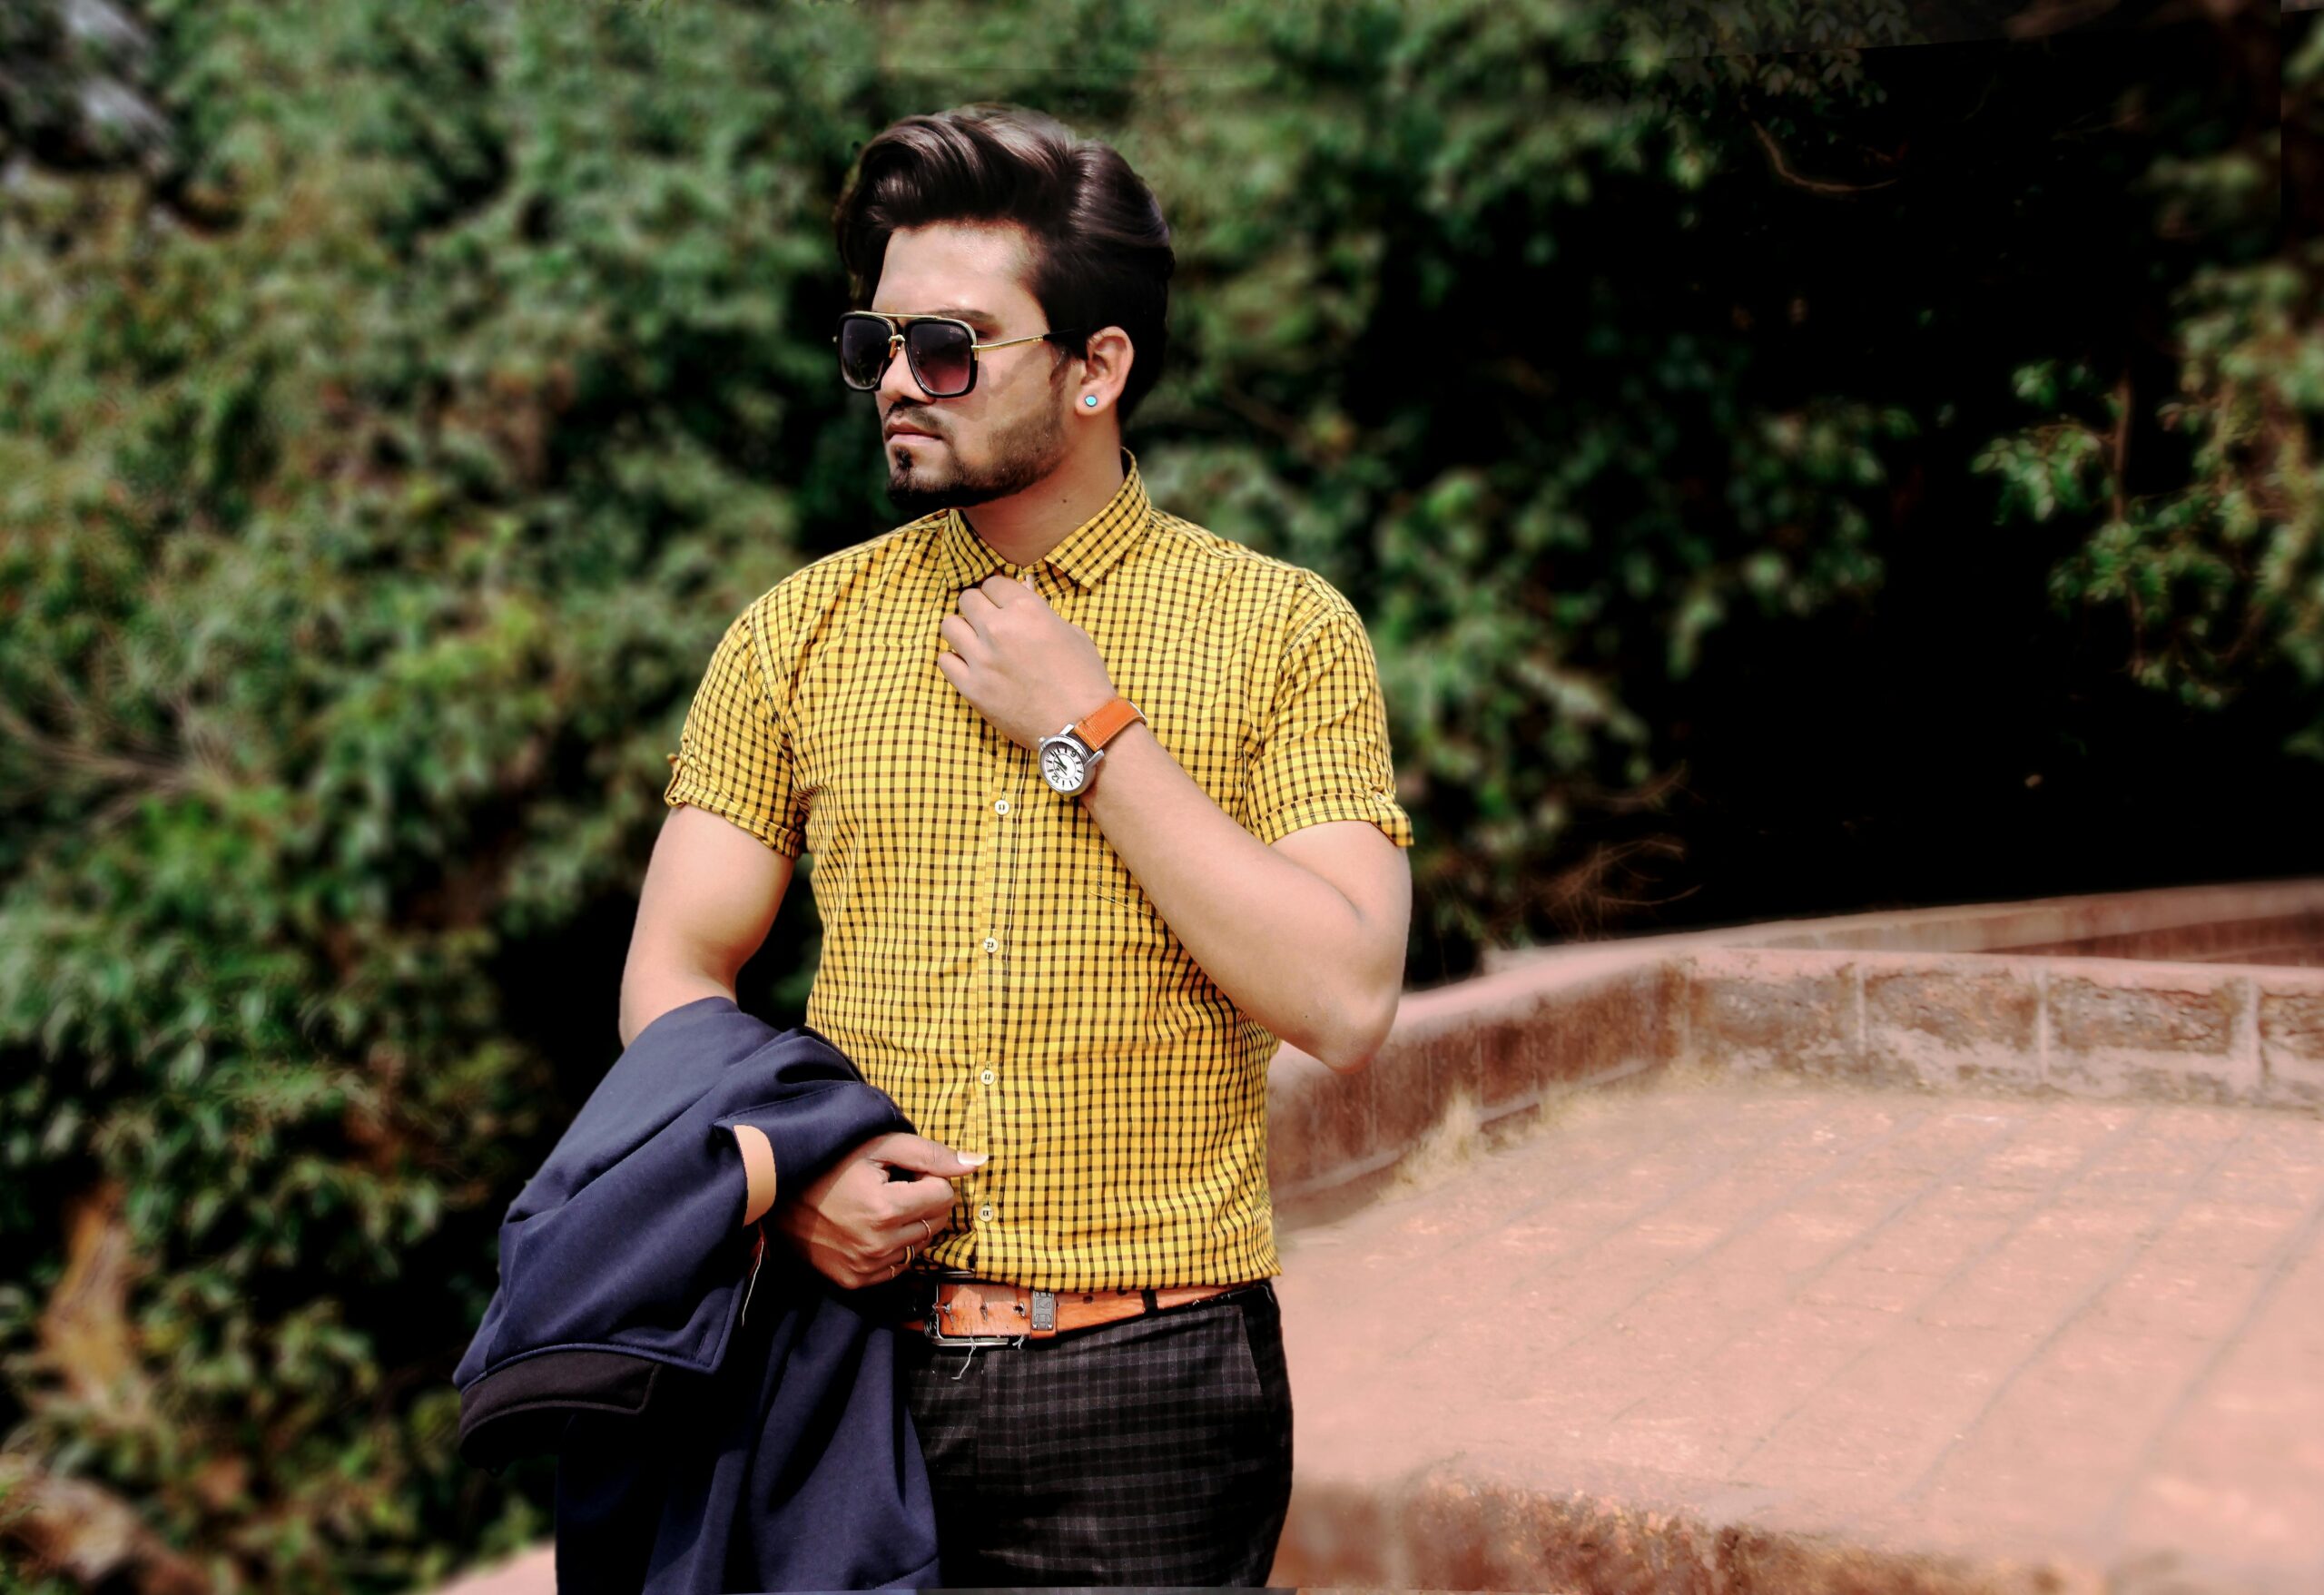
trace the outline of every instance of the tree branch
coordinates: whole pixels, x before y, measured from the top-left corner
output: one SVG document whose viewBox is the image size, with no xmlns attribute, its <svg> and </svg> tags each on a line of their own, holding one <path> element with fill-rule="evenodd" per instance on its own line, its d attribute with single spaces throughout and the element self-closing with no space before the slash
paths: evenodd
<svg viewBox="0 0 2324 1595">
<path fill-rule="evenodd" d="M 1852 193 L 1867 192 L 1894 184 L 1901 179 L 1893 177 L 1868 183 L 1853 184 L 1804 177 L 1793 172 L 1785 162 L 1782 152 L 1767 128 L 1755 117 L 1747 117 L 1766 151 L 1778 178 L 1788 184 L 1817 192 L 1828 193 Z"/>
</svg>

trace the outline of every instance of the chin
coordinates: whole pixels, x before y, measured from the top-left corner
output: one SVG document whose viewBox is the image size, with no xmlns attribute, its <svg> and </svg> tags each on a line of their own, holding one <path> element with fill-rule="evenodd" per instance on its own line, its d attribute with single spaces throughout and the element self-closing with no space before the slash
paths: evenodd
<svg viewBox="0 0 2324 1595">
<path fill-rule="evenodd" d="M 894 510 L 911 519 L 960 505 L 961 498 L 950 483 L 932 482 L 923 476 L 907 472 L 891 472 L 887 484 L 887 495 Z"/>
</svg>

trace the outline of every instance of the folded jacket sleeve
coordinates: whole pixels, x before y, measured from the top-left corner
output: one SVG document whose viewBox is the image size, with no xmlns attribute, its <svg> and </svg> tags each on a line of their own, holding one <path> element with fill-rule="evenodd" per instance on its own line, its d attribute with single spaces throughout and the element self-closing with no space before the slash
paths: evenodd
<svg viewBox="0 0 2324 1595">
<path fill-rule="evenodd" d="M 1360 615 L 1346 597 L 1311 571 L 1293 610 L 1290 636 L 1250 774 L 1250 830 L 1269 844 L 1293 831 L 1327 821 L 1361 820 L 1374 822 L 1400 848 L 1413 845 L 1413 824 L 1397 801 L 1384 706 L 1374 655 Z"/>
<path fill-rule="evenodd" d="M 666 756 L 673 769 L 664 794 L 667 807 L 689 804 L 727 819 L 785 856 L 796 860 L 805 850 L 806 805 L 796 777 L 790 711 L 792 664 L 778 586 L 757 599 L 730 623 L 713 655 L 684 718 L 678 751 Z"/>
</svg>

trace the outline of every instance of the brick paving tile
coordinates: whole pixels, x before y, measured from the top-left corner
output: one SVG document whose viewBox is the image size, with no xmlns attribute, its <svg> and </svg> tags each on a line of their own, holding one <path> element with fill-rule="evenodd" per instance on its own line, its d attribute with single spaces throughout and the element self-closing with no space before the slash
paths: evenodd
<svg viewBox="0 0 2324 1595">
<path fill-rule="evenodd" d="M 1706 1535 L 1790 1536 L 1793 1548 L 1848 1543 L 2039 1571 L 2058 1589 L 2267 1589 L 2324 1588 L 2324 1121 L 2301 1114 L 2135 1102 L 1976 1098 L 1758 1080 L 1610 1092 L 1339 1222 L 1285 1233 L 1282 1295 L 1297 1412 L 1299 1480 L 1287 1545 L 1336 1544 L 1352 1561 L 1278 1567 L 1307 1582 L 1427 1581 L 1431 1567 L 1572 1567 L 1523 1535 L 1607 1533 L 1658 1567 L 1705 1554 Z M 1510 1492 L 1538 1506 L 1490 1514 L 1495 1543 L 1458 1550 L 1459 1525 Z M 1361 1551 L 1407 1531 L 1435 1541 Z M 1324 1534 L 1324 1519 L 1374 1532 Z"/>
<path fill-rule="evenodd" d="M 2063 1339 L 2021 1364 L 2019 1373 L 1930 1472 L 1925 1499 L 1934 1516 L 1956 1516 L 1968 1524 L 1995 1517 L 2054 1523 L 2078 1536 L 2093 1529 L 2112 1499 L 2132 1483 L 2147 1435 L 2166 1417 L 2175 1394 L 2201 1368 L 2204 1344 L 2183 1335 L 2133 1338 L 2092 1331 Z"/>
<path fill-rule="evenodd" d="M 2207 1356 L 2136 1456 L 2131 1476 L 2111 1503 L 2101 1529 L 2141 1546 L 2170 1546 L 2204 1534 L 2220 1535 L 2281 1564 L 2307 1564 L 2318 1573 L 2312 1588 L 2324 1589 L 2324 1190 L 2318 1191 L 2296 1224 L 2286 1226 L 2273 1246 L 2234 1277 L 2240 1288 L 2220 1295 L 2244 1303 L 2240 1316 L 2207 1338 Z"/>
<path fill-rule="evenodd" d="M 1854 1307 L 1794 1303 L 1726 1343 L 1694 1366 L 1657 1381 L 1647 1394 L 1611 1413 L 1604 1427 L 1599 1453 L 1643 1467 L 1673 1466 L 1732 1477 L 1737 1463 L 1762 1442 L 1780 1421 L 1855 1355 L 1894 1331 L 1892 1314 Z"/>
</svg>

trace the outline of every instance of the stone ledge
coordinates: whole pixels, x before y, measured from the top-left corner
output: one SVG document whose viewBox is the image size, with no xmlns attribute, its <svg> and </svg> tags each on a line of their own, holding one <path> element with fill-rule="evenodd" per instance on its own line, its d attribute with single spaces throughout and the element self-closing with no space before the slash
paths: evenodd
<svg viewBox="0 0 2324 1595">
<path fill-rule="evenodd" d="M 1688 953 L 1689 1006 L 1686 1061 L 1702 1067 L 1925 1088 L 2055 1092 L 2071 1096 L 2311 1109 L 2324 1106 L 2324 970 L 2256 965 L 2148 963 L 2103 959 L 1732 948 Z"/>
<path fill-rule="evenodd" d="M 2324 969 L 2221 961 L 2151 962 L 2103 957 L 1958 950 L 1960 946 L 2184 931 L 2190 950 L 2218 950 L 2204 925 L 2324 918 L 2324 880 L 1889 913 L 1548 949 L 1455 986 L 1406 996 L 1387 1044 L 1366 1069 L 1339 1074 L 1286 1045 L 1270 1073 L 1270 1180 L 1279 1216 L 1292 1224 L 1344 1206 L 1381 1183 L 1460 1107 L 1488 1126 L 1572 1091 L 1649 1075 L 1672 1064 L 1939 1090 L 1990 1090 L 2254 1106 L 2324 1113 Z"/>
<path fill-rule="evenodd" d="M 2270 881 L 2222 883 L 1760 922 L 1602 942 L 1494 951 L 1485 956 L 1488 974 L 1607 948 L 1675 950 L 1707 945 L 2041 954 L 2066 956 L 2113 955 L 2177 961 L 2217 961 L 2239 944 L 2249 950 L 2240 962 L 2260 961 L 2250 954 L 2303 943 L 2309 961 L 2324 950 L 2324 876 Z"/>
<path fill-rule="evenodd" d="M 1589 1487 L 1551 1490 L 1456 1462 L 1423 1469 L 1379 1488 L 1304 1483 L 1268 1582 L 1307 1590 L 1352 1584 L 1474 1590 L 1589 1591 L 1592 1595 L 2102 1595 L 2105 1579 L 2068 1560 L 2031 1554 L 2016 1559 L 1876 1546 L 1827 1532 L 1770 1527 L 1749 1521 L 1760 1502 L 1730 1487 L 1635 1470 L 1600 1470 Z"/>
</svg>

